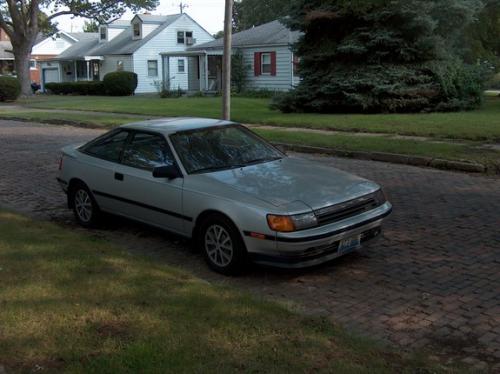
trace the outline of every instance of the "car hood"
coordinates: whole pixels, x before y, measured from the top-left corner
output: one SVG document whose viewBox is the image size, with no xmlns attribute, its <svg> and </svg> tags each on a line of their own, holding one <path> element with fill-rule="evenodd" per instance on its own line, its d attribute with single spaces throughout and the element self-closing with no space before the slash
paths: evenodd
<svg viewBox="0 0 500 374">
<path fill-rule="evenodd" d="M 308 160 L 290 157 L 286 157 L 280 160 L 207 174 L 205 176 L 278 207 L 289 206 L 299 206 L 295 202 L 301 202 L 314 210 L 327 206 L 332 205 L 374 192 L 380 187 L 376 184 L 348 173 Z"/>
</svg>

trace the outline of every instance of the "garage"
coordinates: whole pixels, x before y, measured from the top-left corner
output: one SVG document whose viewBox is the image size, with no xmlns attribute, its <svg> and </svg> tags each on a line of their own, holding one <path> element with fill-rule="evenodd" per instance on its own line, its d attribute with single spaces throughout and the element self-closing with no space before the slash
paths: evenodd
<svg viewBox="0 0 500 374">
<path fill-rule="evenodd" d="M 57 68 L 44 68 L 42 71 L 42 90 L 44 90 L 44 88 L 45 84 L 53 82 L 59 82 L 59 69 Z"/>
</svg>

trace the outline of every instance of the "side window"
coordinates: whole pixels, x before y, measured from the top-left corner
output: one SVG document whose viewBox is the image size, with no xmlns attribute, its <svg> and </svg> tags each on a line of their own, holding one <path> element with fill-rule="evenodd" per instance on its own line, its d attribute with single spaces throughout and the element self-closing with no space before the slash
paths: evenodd
<svg viewBox="0 0 500 374">
<path fill-rule="evenodd" d="M 90 144 L 86 147 L 84 149 L 85 152 L 92 155 L 96 157 L 115 162 L 119 162 L 121 153 L 123 150 L 126 141 L 129 134 L 128 131 L 120 131 L 117 133 L 113 133 L 103 137 Z"/>
<path fill-rule="evenodd" d="M 185 60 L 181 58 L 181 59 L 178 60 L 178 72 L 180 73 L 184 73 L 185 71 Z"/>
<path fill-rule="evenodd" d="M 172 154 L 165 139 L 159 135 L 144 133 L 136 133 L 133 138 L 124 151 L 122 162 L 125 165 L 142 169 L 152 170 L 156 167 L 174 165 L 174 160 Z"/>
<path fill-rule="evenodd" d="M 262 74 L 271 74 L 271 54 L 269 53 L 262 53 L 261 56 L 261 70 Z"/>
</svg>

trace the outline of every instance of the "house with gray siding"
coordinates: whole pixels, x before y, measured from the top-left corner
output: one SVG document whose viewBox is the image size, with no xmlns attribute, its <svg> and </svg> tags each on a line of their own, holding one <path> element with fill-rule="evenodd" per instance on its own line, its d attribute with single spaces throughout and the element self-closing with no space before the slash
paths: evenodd
<svg viewBox="0 0 500 374">
<path fill-rule="evenodd" d="M 190 67 L 187 57 L 180 56 L 169 58 L 166 65 L 164 54 L 182 52 L 193 46 L 215 40 L 213 36 L 202 27 L 187 14 L 164 15 L 138 14 L 128 21 L 120 20 L 105 24 L 101 24 L 97 33 L 83 33 L 79 36 L 79 40 L 59 55 L 42 65 L 42 71 L 49 70 L 41 75 L 50 79 L 42 79 L 42 90 L 47 82 L 66 82 L 75 81 L 102 80 L 107 73 L 115 71 L 132 71 L 138 75 L 138 86 L 135 93 L 147 93 L 156 92 L 166 87 L 190 90 L 190 80 L 187 75 L 200 65 L 199 61 L 194 65 Z"/>
<path fill-rule="evenodd" d="M 291 47 L 298 39 L 301 33 L 292 31 L 281 22 L 277 20 L 237 33 L 233 34 L 232 47 L 233 53 L 242 53 L 246 74 L 247 88 L 258 90 L 283 91 L 290 90 L 298 84 L 300 79 L 297 73 L 298 58 L 294 54 Z M 221 91 L 222 83 L 222 68 L 223 38 L 190 47 L 184 52 L 171 52 L 163 53 L 164 64 L 168 65 L 171 58 L 185 57 L 194 67 L 188 69 L 189 90 Z"/>
</svg>

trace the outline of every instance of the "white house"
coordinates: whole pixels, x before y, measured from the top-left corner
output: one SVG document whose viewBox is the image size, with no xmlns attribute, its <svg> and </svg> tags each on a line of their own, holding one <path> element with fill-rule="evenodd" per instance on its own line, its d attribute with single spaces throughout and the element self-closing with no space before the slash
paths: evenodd
<svg viewBox="0 0 500 374">
<path fill-rule="evenodd" d="M 105 74 L 115 71 L 134 71 L 138 76 L 138 86 L 135 93 L 144 93 L 155 92 L 164 87 L 179 87 L 185 90 L 189 89 L 187 57 L 181 56 L 169 59 L 167 65 L 161 55 L 168 53 L 185 51 L 191 46 L 212 41 L 213 37 L 186 13 L 165 16 L 146 14 L 139 14 L 129 21 L 120 20 L 107 24 L 99 25 L 99 33 L 84 33 L 80 35 L 79 41 L 50 61 L 42 64 L 42 90 L 45 83 L 87 80 L 102 80 Z"/>
<path fill-rule="evenodd" d="M 233 53 L 242 53 L 247 73 L 246 78 L 248 89 L 277 91 L 284 91 L 292 89 L 298 84 L 300 79 L 297 73 L 298 58 L 293 54 L 292 45 L 300 38 L 300 33 L 289 29 L 281 21 L 276 20 L 238 33 L 233 34 L 232 47 Z M 163 53 L 164 61 L 168 66 L 169 59 L 182 57 L 186 58 L 193 67 L 188 69 L 189 90 L 197 89 L 211 91 L 220 91 L 222 84 L 222 67 L 223 39 L 218 39 L 191 47 L 184 52 L 169 52 Z M 204 62 L 199 70 L 195 67 L 198 60 Z M 176 88 L 174 83 L 170 88 Z"/>
</svg>

